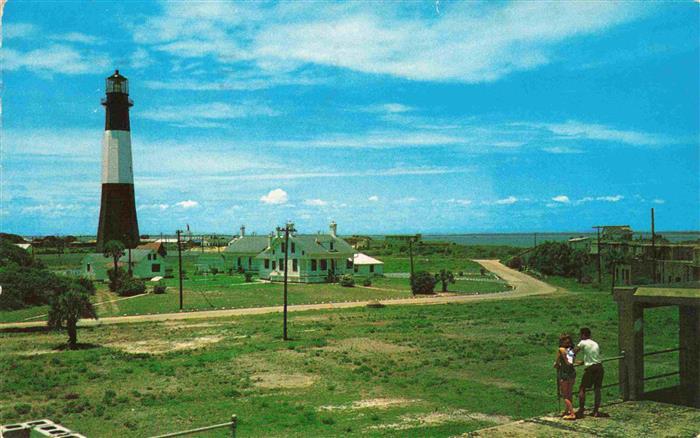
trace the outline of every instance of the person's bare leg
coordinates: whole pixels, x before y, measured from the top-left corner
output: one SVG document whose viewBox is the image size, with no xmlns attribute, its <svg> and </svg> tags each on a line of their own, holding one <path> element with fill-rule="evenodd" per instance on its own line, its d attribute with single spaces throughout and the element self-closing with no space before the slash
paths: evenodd
<svg viewBox="0 0 700 438">
<path fill-rule="evenodd" d="M 585 389 L 582 385 L 579 390 L 579 407 L 577 412 L 577 416 L 583 417 L 584 412 L 585 408 Z"/>
<path fill-rule="evenodd" d="M 594 389 L 594 404 L 593 415 L 596 416 L 598 415 L 599 409 L 601 402 L 601 388 L 598 384 Z"/>
</svg>

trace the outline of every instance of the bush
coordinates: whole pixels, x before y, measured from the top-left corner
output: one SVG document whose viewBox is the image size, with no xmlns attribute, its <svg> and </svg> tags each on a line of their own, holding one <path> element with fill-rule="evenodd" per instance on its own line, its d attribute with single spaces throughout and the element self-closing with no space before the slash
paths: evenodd
<svg viewBox="0 0 700 438">
<path fill-rule="evenodd" d="M 159 280 L 153 287 L 153 293 L 156 294 L 162 294 L 166 293 L 167 288 L 166 284 L 163 280 Z"/>
<path fill-rule="evenodd" d="M 350 274 L 344 274 L 340 279 L 340 285 L 344 287 L 354 287 L 355 283 L 354 277 Z"/>
<path fill-rule="evenodd" d="M 113 268 L 107 271 L 108 276 L 109 280 L 109 287 L 110 291 L 119 293 L 118 292 L 124 282 L 130 279 L 129 278 L 128 273 L 122 268 L 117 268 L 116 274 Z"/>
<path fill-rule="evenodd" d="M 368 277 L 364 279 L 362 283 L 363 286 L 368 287 L 372 285 L 372 283 L 371 278 Z"/>
<path fill-rule="evenodd" d="M 248 272 L 247 271 L 244 275 L 245 279 L 245 282 L 252 282 L 253 276 L 253 274 Z"/>
<path fill-rule="evenodd" d="M 215 276 L 216 275 L 219 273 L 219 269 L 216 267 L 211 267 L 210 269 L 210 273 Z"/>
<path fill-rule="evenodd" d="M 0 309 L 7 310 L 12 310 L 32 306 L 47 304 L 51 295 L 56 291 L 64 290 L 66 285 L 69 280 L 58 276 L 46 270 L 33 267 L 18 266 L 16 263 L 11 263 L 6 266 L 0 268 L 0 283 L 3 288 L 3 292 L 0 296 Z"/>
<path fill-rule="evenodd" d="M 523 259 L 519 256 L 514 256 L 509 259 L 506 264 L 509 268 L 517 270 L 522 270 L 524 265 Z"/>
<path fill-rule="evenodd" d="M 142 294 L 145 292 L 146 288 L 145 284 L 142 280 L 138 279 L 131 278 L 127 278 L 121 283 L 120 287 L 116 291 L 118 295 L 123 296 L 132 296 Z"/>
<path fill-rule="evenodd" d="M 422 271 L 415 274 L 411 280 L 411 287 L 413 294 L 433 294 L 435 286 L 437 281 L 435 276 L 426 271 Z"/>
</svg>

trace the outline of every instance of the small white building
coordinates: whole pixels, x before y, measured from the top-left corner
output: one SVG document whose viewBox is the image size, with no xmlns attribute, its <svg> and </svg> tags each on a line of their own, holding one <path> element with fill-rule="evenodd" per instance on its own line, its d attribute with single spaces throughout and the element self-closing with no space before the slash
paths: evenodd
<svg viewBox="0 0 700 438">
<path fill-rule="evenodd" d="M 352 262 L 354 273 L 359 276 L 383 276 L 383 262 L 367 255 L 363 253 L 355 253 L 352 259 L 347 259 Z"/>
</svg>

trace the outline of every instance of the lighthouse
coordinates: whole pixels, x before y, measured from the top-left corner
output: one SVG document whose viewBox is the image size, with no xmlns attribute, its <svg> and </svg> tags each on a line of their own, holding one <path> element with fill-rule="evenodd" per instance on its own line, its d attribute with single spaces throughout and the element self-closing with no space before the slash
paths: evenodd
<svg viewBox="0 0 700 438">
<path fill-rule="evenodd" d="M 102 144 L 102 177 L 101 204 L 97 238 L 97 251 L 102 252 L 105 243 L 111 240 L 117 240 L 122 242 L 126 248 L 135 248 L 139 242 L 139 235 L 135 204 L 129 114 L 129 109 L 134 103 L 129 97 L 128 80 L 116 70 L 114 74 L 106 78 L 106 96 L 101 102 L 105 109 L 105 129 Z"/>
</svg>

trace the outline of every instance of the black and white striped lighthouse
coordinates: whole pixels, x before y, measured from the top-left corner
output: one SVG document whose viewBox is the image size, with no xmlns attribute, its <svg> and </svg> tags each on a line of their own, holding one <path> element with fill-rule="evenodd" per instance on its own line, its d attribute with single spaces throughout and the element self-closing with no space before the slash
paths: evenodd
<svg viewBox="0 0 700 438">
<path fill-rule="evenodd" d="M 101 252 L 105 243 L 111 240 L 119 240 L 128 248 L 135 248 L 139 242 L 139 235 L 135 204 L 129 114 L 129 109 L 134 103 L 129 97 L 128 80 L 117 71 L 106 79 L 106 98 L 101 99 L 106 112 L 105 127 L 102 148 L 102 183 L 101 204 L 97 238 L 97 251 Z"/>
</svg>

